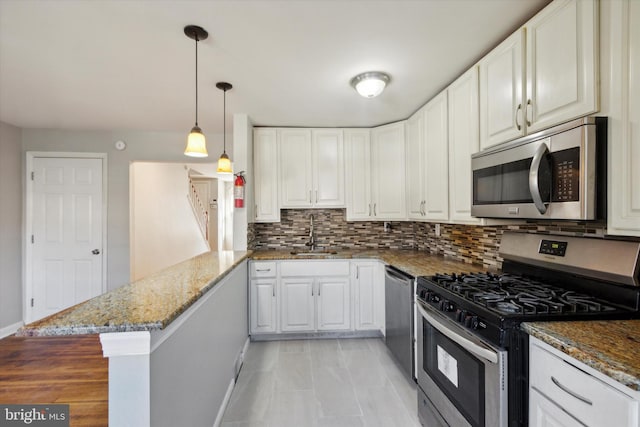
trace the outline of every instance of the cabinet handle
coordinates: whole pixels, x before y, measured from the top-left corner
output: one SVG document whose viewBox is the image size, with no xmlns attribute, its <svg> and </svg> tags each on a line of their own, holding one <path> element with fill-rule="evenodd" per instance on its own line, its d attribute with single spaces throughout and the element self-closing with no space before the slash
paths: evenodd
<svg viewBox="0 0 640 427">
<path fill-rule="evenodd" d="M 368 207 L 369 207 L 368 216 L 371 216 L 371 204 L 369 204 Z"/>
<path fill-rule="evenodd" d="M 318 291 L 317 295 L 320 296 L 321 294 L 321 287 L 319 283 L 318 286 Z"/>
<path fill-rule="evenodd" d="M 374 203 L 373 208 L 373 216 L 377 216 L 376 211 L 376 205 L 378 204 Z"/>
<path fill-rule="evenodd" d="M 356 269 L 356 279 L 359 279 L 359 266 L 357 266 Z"/>
<path fill-rule="evenodd" d="M 254 213 L 255 220 L 256 219 L 258 218 L 258 206 L 256 203 Z"/>
<path fill-rule="evenodd" d="M 532 124 L 532 120 L 529 120 L 529 112 L 531 109 L 531 115 L 532 113 L 532 104 L 531 99 L 527 99 L 527 104 L 525 108 L 525 118 L 527 126 L 529 126 L 529 128 Z"/>
<path fill-rule="evenodd" d="M 269 269 L 257 269 L 254 271 L 259 272 L 269 272 L 271 271 L 270 267 Z"/>
<path fill-rule="evenodd" d="M 316 205 L 318 202 L 318 190 L 315 191 L 316 195 Z"/>
<path fill-rule="evenodd" d="M 424 201 L 422 201 L 421 206 L 421 214 L 424 216 L 426 216 L 426 208 L 425 210 L 426 204 L 426 200 Z"/>
<path fill-rule="evenodd" d="M 309 190 L 309 202 L 312 203 L 313 203 L 312 196 L 312 190 Z"/>
<path fill-rule="evenodd" d="M 274 285 L 272 289 L 272 296 L 274 297 L 276 296 L 275 285 Z"/>
<path fill-rule="evenodd" d="M 519 113 L 519 112 L 522 108 L 522 105 L 520 104 L 518 104 L 515 114 L 515 121 L 517 129 L 517 130 L 521 130 L 521 126 L 518 121 Z"/>
<path fill-rule="evenodd" d="M 589 405 L 593 405 L 592 401 L 586 398 L 571 390 L 565 386 L 560 383 L 555 377 L 551 376 L 551 379 L 554 384 L 563 391 L 577 399 Z"/>
</svg>

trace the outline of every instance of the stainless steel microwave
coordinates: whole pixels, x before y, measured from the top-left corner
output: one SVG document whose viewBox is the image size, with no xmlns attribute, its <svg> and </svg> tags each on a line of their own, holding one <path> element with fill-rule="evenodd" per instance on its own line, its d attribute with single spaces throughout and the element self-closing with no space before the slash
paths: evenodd
<svg viewBox="0 0 640 427">
<path fill-rule="evenodd" d="M 606 215 L 606 155 L 607 119 L 603 117 L 585 117 L 476 153 L 472 157 L 472 201 L 471 214 L 476 217 L 493 218 L 588 220 L 604 219 Z"/>
</svg>

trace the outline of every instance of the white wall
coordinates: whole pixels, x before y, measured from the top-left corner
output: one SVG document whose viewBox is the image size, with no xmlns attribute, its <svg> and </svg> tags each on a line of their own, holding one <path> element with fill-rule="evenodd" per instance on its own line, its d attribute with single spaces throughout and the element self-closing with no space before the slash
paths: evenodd
<svg viewBox="0 0 640 427">
<path fill-rule="evenodd" d="M 248 116 L 244 114 L 234 114 L 234 138 L 233 140 L 234 152 L 233 162 L 234 174 L 244 170 L 246 179 L 245 190 L 245 199 L 244 208 L 234 208 L 233 221 L 233 250 L 247 250 L 247 232 L 248 222 L 253 216 L 254 201 L 253 196 L 254 192 L 253 187 L 253 129 L 252 124 Z"/>
<path fill-rule="evenodd" d="M 50 151 L 95 152 L 108 153 L 108 202 L 107 225 L 108 233 L 107 248 L 108 252 L 107 271 L 108 289 L 111 290 L 130 282 L 129 217 L 129 164 L 134 161 L 151 161 L 170 162 L 209 163 L 214 162 L 222 151 L 223 138 L 221 134 L 206 134 L 210 157 L 205 159 L 186 158 L 183 154 L 188 130 L 191 125 L 186 125 L 185 132 L 102 131 L 74 131 L 39 129 L 22 129 L 22 151 Z M 118 139 L 127 142 L 127 149 L 123 151 L 116 150 L 113 145 Z M 233 160 L 233 153 L 229 146 L 227 153 Z M 21 285 L 16 284 L 20 290 Z"/>
<path fill-rule="evenodd" d="M 188 197 L 189 193 L 188 167 L 184 164 L 167 163 L 133 162 L 130 167 L 131 245 L 131 280 L 137 280 L 209 250 L 206 241 L 199 227 Z"/>
<path fill-rule="evenodd" d="M 22 192 L 21 130 L 8 124 L 0 122 L 0 284 L 0 338 L 7 334 L 14 332 L 13 330 L 22 319 L 22 209 L 23 205 Z"/>
</svg>

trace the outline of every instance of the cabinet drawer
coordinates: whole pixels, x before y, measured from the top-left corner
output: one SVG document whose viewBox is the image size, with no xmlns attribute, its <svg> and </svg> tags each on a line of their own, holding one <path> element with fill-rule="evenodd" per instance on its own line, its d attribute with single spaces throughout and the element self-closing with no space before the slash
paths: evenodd
<svg viewBox="0 0 640 427">
<path fill-rule="evenodd" d="M 306 260 L 302 261 L 285 261 L 281 262 L 280 267 L 281 277 L 289 276 L 349 276 L 350 270 L 349 265 L 349 261 L 313 261 Z"/>
<path fill-rule="evenodd" d="M 276 277 L 276 261 L 262 262 L 264 261 L 256 262 L 255 261 L 251 263 L 250 271 L 251 277 Z"/>
<path fill-rule="evenodd" d="M 629 426 L 633 420 L 637 419 L 638 406 L 635 400 L 568 362 L 550 353 L 544 349 L 534 344 L 531 348 L 530 361 L 530 386 L 544 395 L 574 417 L 589 426 Z"/>
</svg>

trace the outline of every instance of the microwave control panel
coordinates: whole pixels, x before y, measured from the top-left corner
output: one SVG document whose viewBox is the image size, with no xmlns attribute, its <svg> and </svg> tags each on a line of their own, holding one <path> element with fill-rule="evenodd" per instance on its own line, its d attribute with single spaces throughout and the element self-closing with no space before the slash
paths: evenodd
<svg viewBox="0 0 640 427">
<path fill-rule="evenodd" d="M 551 153 L 553 176 L 553 181 L 552 202 L 558 202 L 579 201 L 579 186 L 580 172 L 579 147 Z"/>
</svg>

